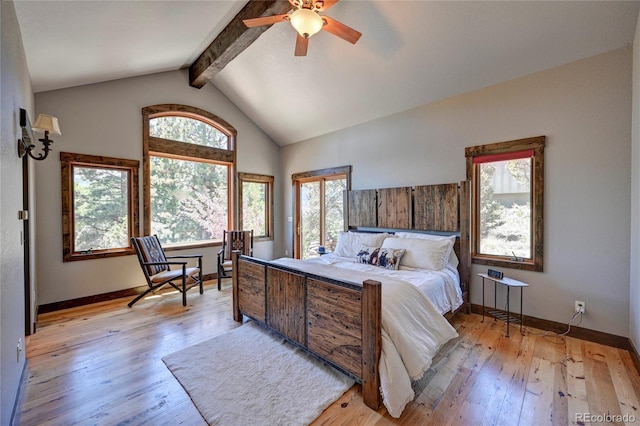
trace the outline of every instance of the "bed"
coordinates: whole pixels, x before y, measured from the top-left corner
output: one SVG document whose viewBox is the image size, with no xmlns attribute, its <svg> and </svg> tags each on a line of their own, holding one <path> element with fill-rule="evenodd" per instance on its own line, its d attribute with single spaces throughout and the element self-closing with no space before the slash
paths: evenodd
<svg viewBox="0 0 640 426">
<path fill-rule="evenodd" d="M 241 321 L 247 316 L 278 332 L 293 343 L 352 377 L 362 385 L 363 400 L 367 406 L 377 410 L 383 402 L 392 417 L 399 417 L 406 404 L 414 397 L 410 380 L 417 380 L 429 367 L 433 356 L 442 345 L 457 334 L 445 318 L 463 309 L 468 309 L 468 219 L 467 210 L 468 184 L 455 184 L 455 203 L 437 201 L 446 208 L 435 208 L 436 216 L 449 215 L 453 204 L 456 212 L 455 230 L 443 229 L 424 230 L 416 226 L 415 216 L 423 216 L 416 204 L 424 201 L 418 188 L 366 191 L 349 191 L 345 194 L 346 220 L 349 230 L 341 233 L 334 252 L 307 261 L 285 258 L 268 261 L 233 254 L 233 300 L 234 320 Z M 401 227 L 388 226 L 401 222 L 383 220 L 391 213 L 401 221 L 407 220 L 397 209 L 398 198 L 394 199 L 395 211 L 382 207 L 389 193 L 409 193 L 408 201 L 409 221 L 401 223 Z M 359 213 L 370 215 L 372 194 L 376 207 L 375 226 L 363 226 L 361 222 L 374 223 Z M 444 184 L 428 194 L 452 194 L 452 184 Z"/>
</svg>

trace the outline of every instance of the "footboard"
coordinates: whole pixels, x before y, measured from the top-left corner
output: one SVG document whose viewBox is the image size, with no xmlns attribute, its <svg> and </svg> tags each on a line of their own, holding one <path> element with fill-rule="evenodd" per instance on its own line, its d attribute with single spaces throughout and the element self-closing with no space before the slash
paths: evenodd
<svg viewBox="0 0 640 426">
<path fill-rule="evenodd" d="M 234 253 L 233 260 L 233 310 L 234 320 L 241 322 L 245 315 L 264 324 L 298 346 L 342 371 L 362 384 L 363 399 L 366 405 L 374 409 L 381 406 L 379 368 L 381 348 L 381 282 L 370 280 L 364 281 L 361 285 L 332 279 L 307 273 Z"/>
</svg>

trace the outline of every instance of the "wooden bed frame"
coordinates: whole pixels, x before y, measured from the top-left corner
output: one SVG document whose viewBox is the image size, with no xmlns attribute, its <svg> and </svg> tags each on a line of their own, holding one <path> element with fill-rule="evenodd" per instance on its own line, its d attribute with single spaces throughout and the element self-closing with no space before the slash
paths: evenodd
<svg viewBox="0 0 640 426">
<path fill-rule="evenodd" d="M 233 310 L 234 320 L 241 322 L 245 315 L 265 325 L 296 345 L 333 366 L 361 383 L 364 403 L 376 411 L 381 405 L 379 366 L 381 347 L 381 282 L 369 279 L 360 284 L 332 279 L 234 253 L 233 258 Z M 464 303 L 461 308 L 469 311 L 470 254 L 468 245 L 469 189 L 467 181 L 460 184 L 430 185 L 427 193 L 438 196 L 428 213 L 424 213 L 423 187 L 376 190 L 359 191 L 348 191 L 345 214 L 349 229 L 368 229 L 373 221 L 363 222 L 362 217 L 370 216 L 372 199 L 377 207 L 380 201 L 394 206 L 393 213 L 387 208 L 375 209 L 378 213 L 373 228 L 384 230 L 425 230 L 420 226 L 416 228 L 413 221 L 414 216 L 420 216 L 418 223 L 428 216 L 440 225 L 431 231 L 459 232 L 454 248 L 460 262 L 459 267 Z M 387 217 L 381 222 L 380 211 L 386 216 L 393 215 L 406 222 L 408 212 L 410 226 L 403 222 L 401 227 L 387 226 L 397 224 Z M 456 230 L 450 231 L 451 225 L 443 225 L 442 217 L 447 216 L 447 223 L 453 223 L 451 219 L 453 209 L 456 213 Z M 389 199 L 387 194 L 399 194 L 409 205 L 398 203 L 399 198 Z M 448 313 L 445 317 L 450 318 L 454 314 Z"/>
</svg>

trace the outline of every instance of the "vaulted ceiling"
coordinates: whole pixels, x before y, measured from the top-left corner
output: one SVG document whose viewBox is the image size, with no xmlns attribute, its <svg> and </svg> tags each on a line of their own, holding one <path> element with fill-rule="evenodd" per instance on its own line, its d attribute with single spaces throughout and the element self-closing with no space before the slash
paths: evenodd
<svg viewBox="0 0 640 426">
<path fill-rule="evenodd" d="M 280 145 L 293 143 L 460 94 L 626 46 L 633 42 L 640 5 L 637 1 L 367 1 L 342 0 L 325 13 L 361 32 L 362 38 L 354 46 L 324 31 L 310 38 L 307 57 L 294 57 L 295 31 L 286 21 L 269 28 L 205 84 L 213 84 Z M 34 90 L 38 92 L 189 67 L 245 5 L 246 1 L 59 1 L 55 0 L 39 1 L 14 0 Z"/>
</svg>

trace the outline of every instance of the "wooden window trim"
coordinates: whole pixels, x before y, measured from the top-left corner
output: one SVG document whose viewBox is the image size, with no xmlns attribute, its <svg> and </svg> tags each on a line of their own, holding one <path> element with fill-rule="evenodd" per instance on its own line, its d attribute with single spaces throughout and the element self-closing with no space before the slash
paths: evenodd
<svg viewBox="0 0 640 426">
<path fill-rule="evenodd" d="M 85 260 L 129 255 L 134 254 L 134 250 L 130 242 L 130 238 L 139 236 L 139 161 L 108 157 L 60 152 L 61 170 L 62 215 L 63 245 L 63 262 Z M 75 252 L 73 245 L 74 226 L 73 217 L 73 166 L 83 166 L 110 169 L 126 170 L 129 174 L 129 198 L 128 207 L 129 229 L 129 246 L 125 248 L 98 250 L 87 253 Z"/>
<path fill-rule="evenodd" d="M 546 136 L 535 137 L 470 147 L 465 148 L 467 180 L 472 182 L 472 227 L 471 237 L 472 263 L 491 266 L 543 272 L 543 234 L 544 172 L 544 150 L 546 143 Z M 474 157 L 495 154 L 509 153 L 526 150 L 534 150 L 533 160 L 531 196 L 532 200 L 531 249 L 532 259 L 523 261 L 515 261 L 505 256 L 494 256 L 479 254 L 477 249 L 478 241 L 477 235 L 479 226 L 477 202 L 478 202 L 478 188 L 475 169 L 473 162 Z"/>
<path fill-rule="evenodd" d="M 237 130 L 223 119 L 205 110 L 181 104 L 159 104 L 142 108 L 143 124 L 143 229 L 144 235 L 151 235 L 151 169 L 150 164 L 151 156 L 157 156 L 180 159 L 188 161 L 197 161 L 228 165 L 228 198 L 229 202 L 228 229 L 233 229 L 233 224 L 238 222 L 238 202 L 235 189 L 237 185 L 235 179 Z M 193 144 L 150 136 L 149 120 L 165 116 L 177 116 L 195 119 L 206 123 L 228 136 L 228 149 L 222 149 Z M 214 246 L 220 245 L 220 240 L 211 242 L 200 242 L 166 246 L 166 251 Z"/>
<path fill-rule="evenodd" d="M 267 217 L 266 222 L 266 236 L 254 236 L 254 241 L 269 241 L 274 240 L 274 176 L 248 173 L 238 172 L 238 223 L 240 229 L 244 229 L 243 214 L 243 182 L 262 183 L 266 184 L 266 213 Z"/>
<path fill-rule="evenodd" d="M 149 137 L 149 151 L 153 154 L 159 154 L 170 157 L 170 156 L 179 157 L 185 159 L 204 159 L 224 163 L 231 163 L 235 160 L 233 151 L 176 141 L 169 140 L 155 137 Z"/>
<path fill-rule="evenodd" d="M 343 175 L 347 175 L 347 182 L 348 190 L 350 190 L 351 184 L 351 172 L 352 166 L 342 166 L 338 167 L 321 169 L 313 171 L 303 172 L 292 174 L 292 181 L 295 185 L 296 180 L 297 181 L 314 180 L 321 177 L 328 178 L 334 176 Z"/>
</svg>

